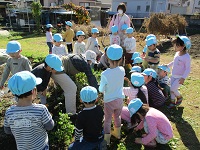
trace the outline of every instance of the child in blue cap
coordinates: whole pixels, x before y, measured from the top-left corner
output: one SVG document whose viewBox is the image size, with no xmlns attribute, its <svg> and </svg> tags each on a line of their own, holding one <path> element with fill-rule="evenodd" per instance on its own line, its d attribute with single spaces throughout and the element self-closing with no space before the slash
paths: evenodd
<svg viewBox="0 0 200 150">
<path fill-rule="evenodd" d="M 145 82 L 148 92 L 149 107 L 150 106 L 156 108 L 162 107 L 165 102 L 165 97 L 162 92 L 160 88 L 159 89 L 158 84 L 156 78 L 157 80 L 157 74 L 155 70 L 150 68 L 145 69 L 142 73 L 143 77 L 144 75 Z"/>
<path fill-rule="evenodd" d="M 56 34 L 55 33 L 53 37 L 54 43 L 52 50 L 52 54 L 56 54 L 57 55 L 61 58 L 62 56 L 66 56 L 68 53 L 66 49 L 65 44 L 64 46 L 61 42 L 63 41 L 62 36 L 61 34 L 57 33 Z"/>
<path fill-rule="evenodd" d="M 49 54 L 53 53 L 52 52 L 53 42 L 52 30 L 53 26 L 51 24 L 47 24 L 46 27 L 46 41 L 49 48 Z"/>
<path fill-rule="evenodd" d="M 167 101 L 168 100 L 170 99 L 170 78 L 168 77 L 168 73 L 170 73 L 170 69 L 171 68 L 167 67 L 167 65 L 159 65 L 158 68 L 158 72 L 157 70 L 158 76 L 158 81 L 159 85 L 162 89 L 162 91 Z"/>
<path fill-rule="evenodd" d="M 76 36 L 77 40 L 74 45 L 74 49 L 73 53 L 76 54 L 84 54 L 86 51 L 85 46 L 85 42 L 82 41 L 85 39 L 85 33 L 84 32 L 80 30 L 81 31 L 77 31 L 76 34 Z"/>
<path fill-rule="evenodd" d="M 72 27 L 72 22 L 68 21 L 65 21 L 66 27 L 66 31 L 63 35 L 63 39 L 65 39 L 65 40 L 69 54 L 70 53 L 74 52 L 73 51 L 72 44 L 73 44 L 73 40 L 74 36 L 75 36 L 74 31 L 71 27 Z"/>
<path fill-rule="evenodd" d="M 123 51 L 122 47 L 116 44 L 112 44 L 114 45 L 109 46 L 106 52 L 107 55 L 109 60 L 110 68 L 108 68 L 104 71 L 102 72 L 101 77 L 99 89 L 99 91 L 103 93 L 104 95 L 104 111 L 105 115 L 104 126 L 104 138 L 106 141 L 108 146 L 110 144 L 110 140 L 111 134 L 114 136 L 119 139 L 121 138 L 121 110 L 122 110 L 124 94 L 123 93 L 123 87 L 124 81 L 125 71 L 123 67 L 119 66 L 123 53 Z M 114 116 L 114 131 L 111 132 L 111 126 L 112 116 Z"/>
<path fill-rule="evenodd" d="M 14 137 L 16 141 L 17 147 L 17 149 L 30 149 L 47 150 L 49 149 L 48 140 L 48 135 L 46 130 L 51 130 L 54 126 L 54 122 L 51 115 L 45 105 L 32 103 L 32 102 L 36 97 L 37 94 L 36 85 L 38 85 L 42 82 L 42 78 L 36 78 L 31 72 L 27 71 L 22 71 L 15 74 L 10 78 L 8 82 L 8 86 L 11 92 L 19 99 L 16 105 L 14 105 L 8 108 L 5 114 L 4 123 L 4 131 L 8 134 L 13 134 Z"/>
<path fill-rule="evenodd" d="M 76 120 L 75 137 L 75 142 L 70 145 L 68 149 L 69 150 L 82 150 L 97 149 L 101 149 L 101 143 L 103 140 L 103 123 L 104 113 L 102 107 L 99 105 L 95 105 L 98 95 L 97 90 L 93 87 L 89 86 L 85 86 L 87 87 L 82 88 L 80 92 L 80 97 L 85 107 L 84 107 L 82 111 L 78 113 L 77 122 Z"/>
<path fill-rule="evenodd" d="M 30 71 L 32 70 L 31 63 L 28 59 L 27 57 L 21 55 L 22 50 L 21 45 L 18 41 L 9 41 L 6 48 L 6 53 L 11 57 L 9 58 L 8 59 L 6 65 L 3 72 L 0 84 L 0 89 L 3 89 L 5 83 L 11 71 L 12 76 L 13 75 L 18 72 L 23 71 L 25 70 Z"/>
<path fill-rule="evenodd" d="M 127 24 L 123 24 L 121 27 L 121 32 L 119 33 L 120 39 L 120 45 L 123 49 L 125 46 L 124 45 L 124 41 L 126 38 L 127 37 L 126 30 L 128 27 L 128 25 Z"/>
<path fill-rule="evenodd" d="M 115 44 L 120 45 L 120 36 L 118 34 L 118 26 L 115 25 L 111 27 L 112 36 L 111 34 L 110 37 L 110 45 Z"/>
</svg>

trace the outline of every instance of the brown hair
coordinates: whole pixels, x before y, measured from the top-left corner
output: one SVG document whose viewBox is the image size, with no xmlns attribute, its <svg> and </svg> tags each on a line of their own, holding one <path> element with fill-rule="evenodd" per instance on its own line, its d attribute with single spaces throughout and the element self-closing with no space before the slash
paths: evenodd
<svg viewBox="0 0 200 150">
<path fill-rule="evenodd" d="M 120 3 L 117 8 L 117 11 L 120 9 L 124 10 L 123 11 L 124 14 L 126 11 L 126 5 L 124 3 Z"/>
</svg>

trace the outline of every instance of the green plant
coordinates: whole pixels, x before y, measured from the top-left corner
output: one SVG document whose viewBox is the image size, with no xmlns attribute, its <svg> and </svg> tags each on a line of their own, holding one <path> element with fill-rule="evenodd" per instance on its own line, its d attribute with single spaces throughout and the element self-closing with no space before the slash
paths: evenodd
<svg viewBox="0 0 200 150">
<path fill-rule="evenodd" d="M 31 4 L 32 14 L 34 18 L 35 19 L 37 32 L 40 33 L 40 27 L 41 13 L 42 6 L 40 2 L 41 1 L 35 1 Z"/>
<path fill-rule="evenodd" d="M 73 136 L 74 126 L 75 125 L 72 125 L 69 117 L 68 114 L 65 114 L 60 112 L 59 114 L 59 118 L 55 118 L 54 120 L 55 120 L 56 127 L 55 125 L 54 130 L 50 131 L 49 137 L 50 141 L 51 148 L 52 147 L 60 147 L 58 148 L 63 149 L 70 144 L 71 141 Z"/>
<path fill-rule="evenodd" d="M 117 150 L 126 150 L 126 147 L 123 143 L 119 143 L 117 146 Z"/>
</svg>

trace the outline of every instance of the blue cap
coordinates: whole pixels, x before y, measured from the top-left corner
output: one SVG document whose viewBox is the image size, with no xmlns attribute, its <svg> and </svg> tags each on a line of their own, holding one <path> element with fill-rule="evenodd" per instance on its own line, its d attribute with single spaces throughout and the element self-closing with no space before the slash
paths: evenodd
<svg viewBox="0 0 200 150">
<path fill-rule="evenodd" d="M 17 41 L 10 41 L 10 43 L 9 41 L 7 45 L 6 52 L 7 54 L 11 53 L 15 53 L 21 50 L 21 44 Z"/>
<path fill-rule="evenodd" d="M 143 52 L 146 53 L 147 53 L 148 48 L 146 44 L 144 48 L 143 47 Z"/>
<path fill-rule="evenodd" d="M 150 68 L 145 69 L 142 73 L 143 75 L 152 76 L 155 80 L 157 76 L 157 75 L 156 71 Z"/>
<path fill-rule="evenodd" d="M 59 71 L 63 71 L 62 62 L 60 58 L 58 58 L 60 57 L 54 54 L 49 54 L 45 59 L 45 61 L 49 67 L 53 68 L 55 70 L 61 72 Z"/>
<path fill-rule="evenodd" d="M 129 104 L 128 103 L 129 114 L 130 112 L 130 117 L 132 117 L 132 115 L 133 115 L 140 109 L 143 104 L 143 102 L 138 98 L 131 100 Z"/>
<path fill-rule="evenodd" d="M 143 62 L 142 58 L 140 57 L 136 57 L 133 62 L 133 64 L 139 64 Z"/>
<path fill-rule="evenodd" d="M 83 88 L 82 88 L 80 92 L 80 97 L 83 102 L 90 102 L 96 100 L 98 95 L 96 88 L 95 88 L 91 86 L 87 86 Z"/>
<path fill-rule="evenodd" d="M 111 27 L 111 32 L 114 33 L 118 32 L 118 27 L 115 25 Z"/>
<path fill-rule="evenodd" d="M 149 46 L 154 45 L 152 44 L 157 44 L 157 40 L 154 38 L 152 37 L 147 40 L 146 41 L 146 45 Z"/>
<path fill-rule="evenodd" d="M 62 36 L 61 34 L 57 33 L 55 34 L 54 34 L 53 38 L 56 42 L 60 42 L 63 41 Z"/>
<path fill-rule="evenodd" d="M 132 59 L 133 61 L 136 57 L 140 57 L 140 53 L 138 52 L 134 52 L 132 55 L 131 61 Z"/>
<path fill-rule="evenodd" d="M 141 73 L 141 67 L 139 66 L 133 66 L 130 72 L 137 72 Z"/>
<path fill-rule="evenodd" d="M 99 32 L 98 28 L 92 28 L 91 31 L 91 33 L 99 33 Z"/>
<path fill-rule="evenodd" d="M 121 30 L 125 30 L 129 27 L 128 26 L 127 24 L 123 24 L 121 27 Z"/>
<path fill-rule="evenodd" d="M 46 27 L 47 28 L 51 28 L 54 27 L 50 24 L 47 24 Z"/>
<path fill-rule="evenodd" d="M 68 21 L 65 21 L 65 24 L 68 26 L 72 27 L 72 22 Z"/>
<path fill-rule="evenodd" d="M 148 40 L 150 38 L 155 38 L 156 40 L 156 36 L 154 34 L 151 34 L 147 35 L 147 36 L 145 40 Z"/>
<path fill-rule="evenodd" d="M 114 45 L 109 46 L 106 52 L 107 55 L 109 59 L 114 60 L 118 60 L 122 57 L 123 51 L 122 47 L 116 44 L 112 44 Z"/>
<path fill-rule="evenodd" d="M 76 36 L 82 36 L 80 35 L 85 36 L 85 33 L 84 32 L 80 30 L 81 31 L 77 31 L 76 34 Z"/>
<path fill-rule="evenodd" d="M 169 73 L 170 72 L 170 68 L 166 65 L 160 65 L 159 64 L 158 69 L 160 69 Z"/>
<path fill-rule="evenodd" d="M 133 33 L 134 29 L 131 27 L 130 27 L 126 29 L 126 33 L 129 34 Z"/>
<path fill-rule="evenodd" d="M 36 78 L 36 76 L 30 72 L 28 71 L 22 71 L 20 72 L 19 72 L 15 74 L 9 79 L 8 83 L 8 87 L 12 93 L 19 96 L 32 90 L 36 87 L 36 85 L 40 84 L 42 83 L 42 79 L 40 78 Z"/>
<path fill-rule="evenodd" d="M 187 50 L 191 48 L 191 42 L 189 38 L 185 36 L 178 36 L 184 43 L 185 46 Z"/>
<path fill-rule="evenodd" d="M 137 72 L 135 72 L 131 74 L 131 82 L 134 86 L 138 87 L 142 87 L 140 86 L 144 85 L 145 81 L 144 80 L 144 76 Z"/>
</svg>

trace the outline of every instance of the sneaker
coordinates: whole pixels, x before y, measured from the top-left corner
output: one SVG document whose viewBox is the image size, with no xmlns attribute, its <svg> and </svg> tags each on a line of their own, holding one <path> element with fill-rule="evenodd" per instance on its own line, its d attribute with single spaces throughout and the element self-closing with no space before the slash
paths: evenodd
<svg viewBox="0 0 200 150">
<path fill-rule="evenodd" d="M 178 106 L 182 103 L 183 97 L 181 96 L 179 97 L 177 97 L 176 107 L 177 106 Z"/>
<path fill-rule="evenodd" d="M 175 108 L 176 106 L 176 104 L 171 103 L 166 107 L 168 108 L 172 109 L 170 108 Z"/>
</svg>

